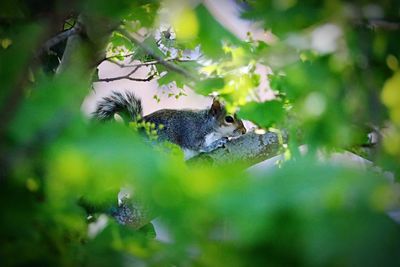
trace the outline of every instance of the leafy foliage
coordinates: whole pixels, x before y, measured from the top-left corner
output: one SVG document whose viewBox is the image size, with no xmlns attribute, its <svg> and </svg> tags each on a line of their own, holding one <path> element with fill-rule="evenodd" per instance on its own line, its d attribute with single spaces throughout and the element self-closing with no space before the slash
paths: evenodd
<svg viewBox="0 0 400 267">
<path fill-rule="evenodd" d="M 0 255 L 2 266 L 222 266 L 400 266 L 400 226 L 387 216 L 386 211 L 399 207 L 399 188 L 387 182 L 388 170 L 398 180 L 400 168 L 400 85 L 398 33 L 399 3 L 394 1 L 352 3 L 344 1 L 240 1 L 242 18 L 260 22 L 276 36 L 272 41 L 255 39 L 249 32 L 247 40 L 241 40 L 222 25 L 205 4 L 193 5 L 179 1 L 85 1 L 76 2 L 56 1 L 50 4 L 33 1 L 2 1 L 0 5 L 0 77 L 3 85 L 0 94 L 0 203 L 2 215 L 0 230 Z M 147 64 L 161 86 L 174 83 L 181 89 L 174 97 L 184 97 L 186 85 L 203 95 L 216 94 L 225 101 L 229 110 L 267 130 L 271 127 L 286 130 L 289 134 L 287 150 L 280 166 L 266 170 L 251 169 L 243 171 L 240 166 L 211 167 L 204 165 L 185 165 L 181 149 L 169 144 L 157 144 L 156 125 L 131 123 L 129 127 L 116 123 L 97 123 L 84 117 L 80 109 L 83 99 L 89 92 L 100 52 L 115 63 L 138 62 Z M 42 51 L 43 42 L 56 35 L 55 28 L 64 30 L 65 22 L 85 23 L 86 32 L 80 35 L 82 47 L 76 46 L 66 69 L 55 74 L 47 73 L 48 64 L 39 53 L 51 54 L 55 51 Z M 370 128 L 382 128 L 381 143 L 370 157 L 381 169 L 367 167 L 360 169 L 318 160 L 318 150 L 333 151 L 364 147 Z M 118 223 L 112 215 L 118 205 L 118 193 L 122 187 L 131 189 L 133 210 L 147 219 L 138 227 Z M 267 78 L 257 71 L 260 65 L 272 67 Z M 145 138 L 132 129 L 142 128 L 154 138 Z M 266 100 L 261 95 L 269 84 L 272 99 Z M 309 152 L 303 156 L 299 151 L 299 144 L 308 144 Z M 171 27 L 162 29 L 160 20 L 165 14 Z M 375 25 L 376 16 L 390 24 Z M 169 241 L 162 241 L 163 231 L 165 227 Z M 187 57 L 188 51 L 198 52 L 195 58 Z"/>
</svg>

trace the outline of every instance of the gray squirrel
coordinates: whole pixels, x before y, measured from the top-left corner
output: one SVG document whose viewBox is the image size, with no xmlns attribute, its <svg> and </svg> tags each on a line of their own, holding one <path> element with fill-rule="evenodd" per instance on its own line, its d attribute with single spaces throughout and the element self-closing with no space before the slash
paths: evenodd
<svg viewBox="0 0 400 267">
<path fill-rule="evenodd" d="M 114 91 L 110 96 L 104 97 L 97 104 L 93 117 L 101 121 L 105 121 L 113 119 L 115 114 L 120 115 L 124 120 L 129 122 L 134 121 L 138 122 L 142 121 L 154 123 L 157 126 L 162 125 L 157 132 L 158 140 L 163 141 L 167 141 L 176 144 L 182 148 L 186 159 L 192 157 L 201 152 L 209 152 L 224 145 L 228 141 L 228 137 L 234 137 L 246 133 L 246 129 L 240 119 L 234 114 L 228 114 L 223 104 L 218 100 L 214 98 L 213 102 L 210 108 L 201 110 L 189 110 L 161 109 L 145 116 L 142 115 L 142 105 L 140 100 L 131 92 L 118 92 Z"/>
</svg>

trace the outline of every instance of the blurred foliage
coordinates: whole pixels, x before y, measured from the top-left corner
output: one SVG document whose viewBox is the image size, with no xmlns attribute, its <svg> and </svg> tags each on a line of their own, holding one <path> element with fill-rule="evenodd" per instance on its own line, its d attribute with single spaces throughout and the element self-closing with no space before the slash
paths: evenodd
<svg viewBox="0 0 400 267">
<path fill-rule="evenodd" d="M 33 0 L 7 1 L 0 2 L 0 107 L 2 118 L 0 125 L 0 203 L 2 215 L 0 226 L 0 266 L 347 266 L 400 266 L 400 226 L 387 216 L 386 211 L 399 207 L 399 189 L 385 180 L 389 170 L 398 180 L 400 168 L 400 49 L 398 44 L 400 3 L 396 1 L 371 2 L 367 1 L 237 1 L 243 19 L 260 22 L 271 37 L 269 41 L 256 39 L 251 33 L 242 41 L 222 25 L 205 4 L 197 4 L 187 1 L 61 1 L 46 2 Z M 216 94 L 226 102 L 227 108 L 265 129 L 272 127 L 285 130 L 290 134 L 285 159 L 278 167 L 267 170 L 241 170 L 239 165 L 216 168 L 200 165 L 186 166 L 181 150 L 174 146 L 155 144 L 156 130 L 154 125 L 126 125 L 115 123 L 96 123 L 85 118 L 80 109 L 83 100 L 90 91 L 92 78 L 97 75 L 93 61 L 102 44 L 90 38 L 97 35 L 109 41 L 102 55 L 115 63 L 155 62 L 149 68 L 162 87 L 174 83 L 181 89 L 169 96 L 184 97 L 186 85 L 203 95 Z M 369 156 L 380 168 L 355 169 L 317 160 L 317 149 L 328 151 L 357 150 L 366 145 L 368 132 L 379 128 L 380 142 Z M 81 16 L 89 22 L 82 43 L 89 43 L 83 48 L 76 47 L 76 58 L 63 72 L 55 73 L 65 45 L 42 52 L 43 43 L 80 20 Z M 117 195 L 121 188 L 132 188 L 132 202 L 144 207 L 149 220 L 157 217 L 157 224 L 148 223 L 139 229 L 119 223 L 110 215 L 118 204 Z M 272 68 L 267 77 L 262 77 L 257 68 L 262 64 Z M 145 139 L 134 130 L 141 127 L 155 138 Z M 300 157 L 299 144 L 308 144 L 309 154 Z M 261 95 L 269 84 L 273 97 L 268 101 Z M 163 242 L 159 223 L 167 230 L 168 242 Z M 194 59 L 187 56 L 188 51 L 200 51 Z M 103 25 L 116 25 L 107 31 Z"/>
</svg>

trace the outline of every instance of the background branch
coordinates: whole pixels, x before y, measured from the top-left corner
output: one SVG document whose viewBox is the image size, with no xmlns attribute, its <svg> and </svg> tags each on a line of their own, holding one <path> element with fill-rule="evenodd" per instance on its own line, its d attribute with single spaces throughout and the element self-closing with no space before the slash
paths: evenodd
<svg viewBox="0 0 400 267">
<path fill-rule="evenodd" d="M 149 81 L 154 78 L 154 77 L 156 74 L 155 72 L 150 75 L 146 78 L 137 78 L 129 77 L 133 74 L 140 68 L 146 65 L 139 64 L 135 66 L 135 67 L 132 71 L 125 75 L 116 77 L 99 79 L 95 82 L 109 82 L 124 79 L 126 79 L 134 81 Z"/>
<path fill-rule="evenodd" d="M 367 25 L 368 25 L 369 28 L 376 29 L 393 30 L 399 30 L 400 28 L 400 23 L 396 22 L 392 22 L 381 20 L 369 20 Z"/>
<path fill-rule="evenodd" d="M 112 60 L 112 59 L 117 57 L 121 57 L 121 56 L 126 58 L 127 57 L 133 56 L 136 53 L 127 53 L 129 54 L 121 55 L 116 55 L 108 56 L 108 57 L 106 56 L 102 58 L 97 62 L 95 63 L 93 67 L 96 67 L 102 63 L 102 62 L 107 61 L 108 61 L 117 65 L 121 67 L 124 65 L 116 61 Z"/>
<path fill-rule="evenodd" d="M 152 80 L 155 77 L 156 73 L 154 73 L 150 75 L 146 78 L 135 78 L 130 76 L 135 73 L 139 68 L 146 66 L 153 66 L 157 64 L 161 64 L 159 60 L 155 60 L 136 64 L 132 64 L 126 65 L 119 63 L 110 59 L 106 59 L 110 62 L 117 65 L 122 68 L 124 68 L 133 67 L 134 69 L 130 72 L 128 74 L 116 77 L 106 78 L 102 78 L 95 81 L 96 82 L 109 82 L 124 79 L 126 79 L 134 81 L 142 81 L 144 82 Z M 182 62 L 193 61 L 191 60 L 187 60 L 176 58 L 171 58 L 169 59 L 165 59 L 165 61 L 175 61 Z"/>
<path fill-rule="evenodd" d="M 400 22 L 386 21 L 387 20 L 374 19 L 366 20 L 360 19 L 356 19 L 353 23 L 356 25 L 370 29 L 374 30 L 378 29 L 388 31 L 393 31 L 400 30 Z"/>
<path fill-rule="evenodd" d="M 38 53 L 38 57 L 39 56 L 51 50 L 51 48 L 65 40 L 70 37 L 74 35 L 78 35 L 82 32 L 82 28 L 83 29 L 81 24 L 77 22 L 73 27 L 60 33 L 46 41 L 41 48 Z"/>
<path fill-rule="evenodd" d="M 129 76 L 133 73 L 130 73 L 130 74 L 122 76 L 115 77 L 109 78 L 105 78 L 99 79 L 96 81 L 94 82 L 110 82 L 123 79 L 127 79 L 132 81 L 136 81 L 145 82 L 152 80 L 155 77 L 156 73 L 152 73 L 152 74 L 145 78 L 134 78 Z"/>
<path fill-rule="evenodd" d="M 117 65 L 122 68 L 142 66 L 151 66 L 159 64 L 161 64 L 160 61 L 156 60 L 145 62 L 140 63 L 136 64 L 128 64 L 126 65 L 113 60 L 111 59 L 116 57 L 118 56 L 112 56 L 105 59 L 107 61 Z M 189 60 L 177 58 L 168 58 L 170 59 L 165 59 L 165 61 L 170 62 L 186 62 L 197 61 L 195 60 Z M 128 55 L 124 55 L 124 57 L 126 56 L 130 56 Z"/>
<path fill-rule="evenodd" d="M 188 78 L 190 78 L 194 80 L 198 80 L 195 76 L 188 72 L 184 69 L 172 63 L 157 55 L 156 54 L 152 49 L 141 42 L 131 35 L 130 33 L 123 29 L 119 29 L 119 31 L 131 41 L 143 49 L 146 53 L 150 55 L 157 60 L 159 64 L 161 64 L 170 70 L 180 74 Z"/>
</svg>

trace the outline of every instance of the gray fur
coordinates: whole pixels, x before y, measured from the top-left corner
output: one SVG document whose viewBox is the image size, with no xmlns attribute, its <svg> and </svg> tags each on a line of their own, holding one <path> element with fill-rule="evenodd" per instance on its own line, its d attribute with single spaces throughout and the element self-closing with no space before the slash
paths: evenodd
<svg viewBox="0 0 400 267">
<path fill-rule="evenodd" d="M 100 101 L 94 113 L 94 117 L 102 121 L 108 120 L 113 118 L 115 113 L 121 115 L 125 114 L 125 118 L 129 121 L 143 121 L 154 123 L 156 126 L 163 125 L 163 127 L 157 131 L 159 141 L 168 141 L 176 144 L 185 149 L 193 150 L 198 152 L 211 150 L 223 145 L 226 140 L 219 142 L 214 142 L 211 147 L 206 145 L 206 136 L 212 133 L 217 133 L 220 128 L 223 127 L 226 110 L 218 101 L 214 101 L 211 108 L 202 110 L 183 110 L 163 109 L 142 117 L 142 112 L 141 101 L 135 97 L 133 93 L 127 92 L 125 93 L 113 92 L 111 96 L 105 97 Z M 239 133 L 244 133 L 245 129 L 241 121 L 237 120 L 234 124 L 238 127 L 228 136 L 234 136 Z"/>
<path fill-rule="evenodd" d="M 114 118 L 114 114 L 117 113 L 123 117 L 129 118 L 129 121 L 136 121 L 142 117 L 142 107 L 141 102 L 133 93 L 129 92 L 124 93 L 113 91 L 111 95 L 103 98 L 97 105 L 96 110 L 92 113 L 94 117 L 101 121 L 109 120 Z"/>
<path fill-rule="evenodd" d="M 183 148 L 199 151 L 203 146 L 205 136 L 210 133 L 216 131 L 216 129 L 219 125 L 217 120 L 209 114 L 209 110 L 179 110 L 163 109 L 155 112 L 144 117 L 145 121 L 154 123 L 157 125 L 164 125 L 163 129 L 158 131 L 159 141 L 168 141 L 177 144 Z"/>
</svg>

